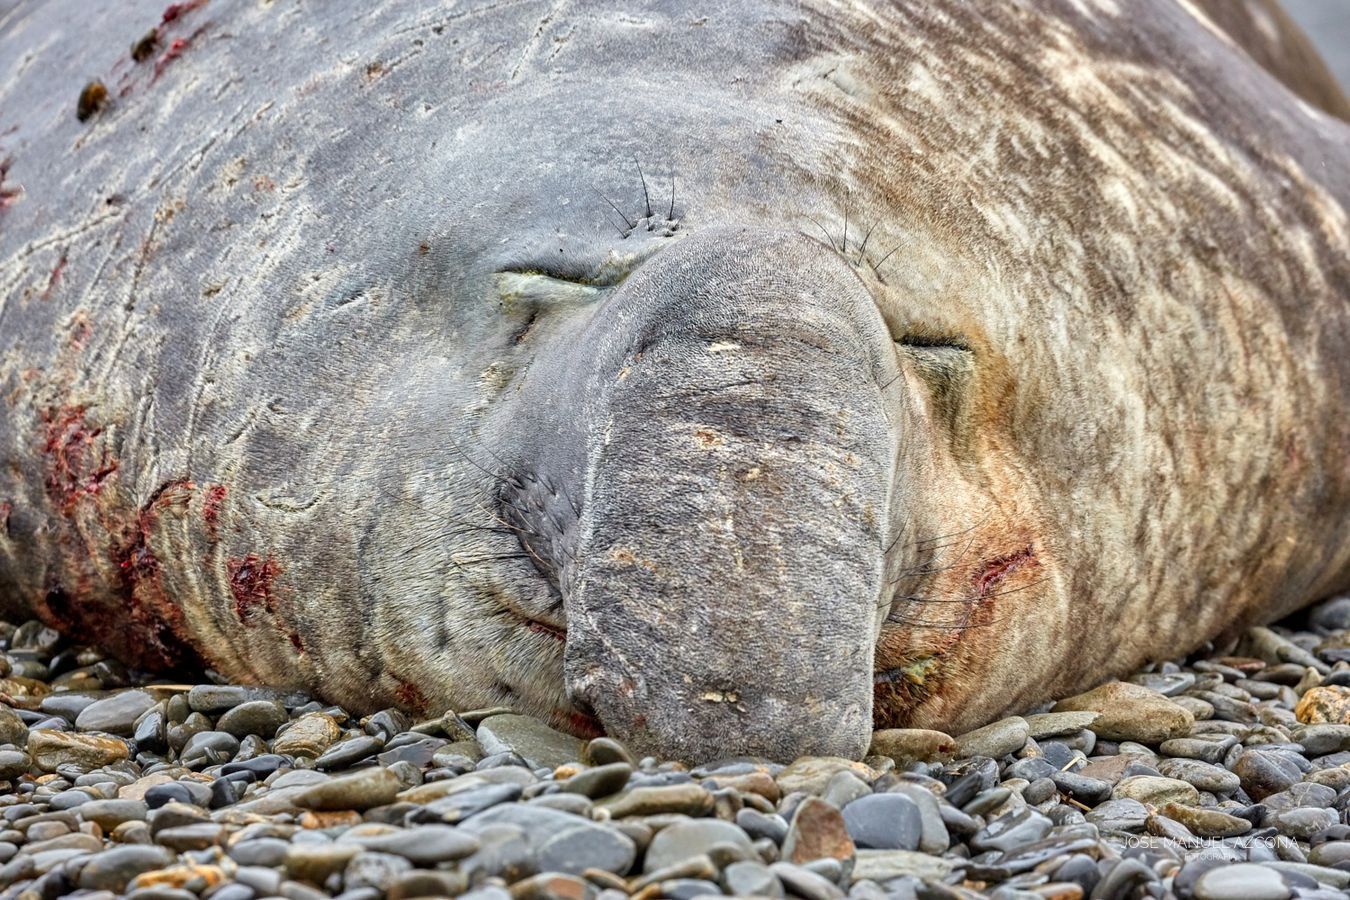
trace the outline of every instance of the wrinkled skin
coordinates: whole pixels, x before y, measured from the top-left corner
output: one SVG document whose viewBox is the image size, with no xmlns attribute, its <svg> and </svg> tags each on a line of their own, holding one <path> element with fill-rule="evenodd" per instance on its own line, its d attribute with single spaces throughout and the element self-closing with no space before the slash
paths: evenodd
<svg viewBox="0 0 1350 900">
<path fill-rule="evenodd" d="M 302 686 L 359 711 L 397 704 L 421 714 L 506 704 L 583 735 L 601 729 L 664 756 L 862 754 L 874 722 L 962 730 L 1289 610 L 1350 583 L 1349 427 L 1350 129 L 1278 83 L 1193 7 L 1153 0 L 1128 18 L 1105 0 L 984 4 L 904 2 L 866 14 L 844 4 L 499 3 L 212 2 L 170 15 L 150 59 L 132 64 L 125 48 L 161 18 L 157 5 L 127 1 L 92 22 L 63 3 L 19 4 L 0 21 L 0 419 L 0 604 L 7 615 L 31 614 L 150 668 L 207 664 L 235 678 Z M 91 73 L 103 79 L 111 100 L 80 123 L 75 99 Z"/>
</svg>

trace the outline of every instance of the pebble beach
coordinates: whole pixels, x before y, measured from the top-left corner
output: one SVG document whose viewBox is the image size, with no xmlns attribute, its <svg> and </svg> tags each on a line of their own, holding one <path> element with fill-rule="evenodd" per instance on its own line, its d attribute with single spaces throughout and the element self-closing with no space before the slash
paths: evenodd
<svg viewBox="0 0 1350 900">
<path fill-rule="evenodd" d="M 91 648 L 70 646 L 37 621 L 0 627 L 0 900 L 61 897 L 225 900 L 463 896 L 481 900 L 600 900 L 737 896 L 838 898 L 1196 898 L 1200 900 L 1341 900 L 1350 894 L 1350 596 L 1323 603 L 1278 626 L 1251 629 L 1235 648 L 1171 662 L 963 735 L 904 729 L 878 731 L 863 762 L 820 756 L 785 764 L 734 758 L 696 767 L 635 756 L 614 739 L 579 740 L 505 709 L 452 711 L 420 722 L 393 708 L 362 718 L 294 691 L 215 683 L 166 683 L 130 671 Z"/>
</svg>

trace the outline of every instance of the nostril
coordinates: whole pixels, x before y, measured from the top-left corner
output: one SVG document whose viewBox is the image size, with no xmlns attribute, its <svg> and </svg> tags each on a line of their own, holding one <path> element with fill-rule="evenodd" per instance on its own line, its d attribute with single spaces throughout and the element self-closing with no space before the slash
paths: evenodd
<svg viewBox="0 0 1350 900">
<path fill-rule="evenodd" d="M 592 719 L 598 719 L 594 708 L 586 698 L 575 692 L 569 690 L 568 694 L 569 700 L 577 713 L 581 716 Z"/>
<path fill-rule="evenodd" d="M 596 700 L 600 691 L 600 682 L 603 676 L 601 667 L 592 664 L 586 666 L 580 671 L 572 671 L 566 681 L 566 692 L 569 702 L 579 711 L 590 716 L 596 716 Z"/>
</svg>

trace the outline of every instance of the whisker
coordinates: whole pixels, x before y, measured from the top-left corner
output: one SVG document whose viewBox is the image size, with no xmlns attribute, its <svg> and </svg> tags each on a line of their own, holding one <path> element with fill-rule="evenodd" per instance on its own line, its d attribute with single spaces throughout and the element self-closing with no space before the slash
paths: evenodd
<svg viewBox="0 0 1350 900">
<path fill-rule="evenodd" d="M 922 604 L 956 604 L 963 603 L 972 604 L 980 601 L 1024 591 L 1048 581 L 1048 576 L 1015 588 L 1011 588 L 1003 591 L 997 591 L 982 595 L 978 594 L 973 594 L 963 598 L 947 598 L 928 596 L 910 595 L 895 598 L 896 602 L 902 600 Z"/>
<path fill-rule="evenodd" d="M 833 242 L 833 240 L 824 226 L 819 223 L 814 217 L 808 215 L 806 218 L 819 228 L 826 238 L 827 240 L 827 245 L 831 247 L 831 249 L 837 249 Z"/>
<path fill-rule="evenodd" d="M 849 222 L 849 206 L 851 199 L 851 191 L 846 193 L 846 198 L 844 206 L 844 219 L 842 243 L 840 250 L 841 254 L 846 254 L 847 250 L 848 220 Z"/>
<path fill-rule="evenodd" d="M 635 153 L 632 157 L 638 171 L 642 185 L 645 206 L 646 218 L 651 219 L 653 216 L 647 185 L 640 164 Z"/>
<path fill-rule="evenodd" d="M 893 247 L 876 262 L 871 264 L 874 272 L 877 272 L 882 264 L 898 249 L 905 243 L 902 241 Z"/>
<path fill-rule="evenodd" d="M 630 222 L 617 205 L 597 189 L 592 188 L 595 192 L 598 195 L 619 215 L 621 219 L 627 226 L 630 231 L 636 227 L 636 222 Z"/>
<path fill-rule="evenodd" d="M 878 224 L 879 220 L 873 222 L 873 224 L 867 231 L 858 252 L 858 265 L 861 265 L 865 260 L 865 249 L 871 235 Z"/>
<path fill-rule="evenodd" d="M 531 558 L 529 553 L 515 553 L 481 557 L 470 560 L 451 560 L 452 564 L 461 567 L 466 567 L 472 565 L 478 565 L 483 563 L 525 559 Z"/>
</svg>

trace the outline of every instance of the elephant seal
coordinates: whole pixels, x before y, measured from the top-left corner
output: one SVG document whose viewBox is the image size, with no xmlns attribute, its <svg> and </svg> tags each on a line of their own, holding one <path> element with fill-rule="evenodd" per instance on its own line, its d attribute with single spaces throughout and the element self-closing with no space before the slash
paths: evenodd
<svg viewBox="0 0 1350 900">
<path fill-rule="evenodd" d="M 357 711 L 395 704 L 423 713 L 505 704 L 582 735 L 599 729 L 664 756 L 862 754 L 874 723 L 964 730 L 1350 586 L 1350 223 L 1350 126 L 1300 98 L 1186 0 L 855 3 L 411 2 L 196 0 L 162 9 L 130 0 L 88 12 L 69 3 L 17 3 L 0 19 L 0 158 L 5 160 L 0 222 L 0 588 L 8 615 L 31 614 L 147 668 L 206 664 L 232 677 L 305 687 Z"/>
</svg>

